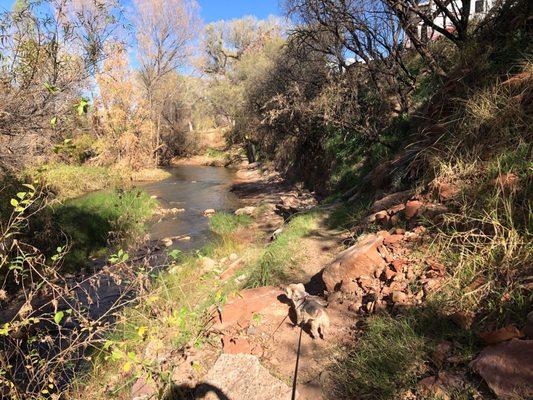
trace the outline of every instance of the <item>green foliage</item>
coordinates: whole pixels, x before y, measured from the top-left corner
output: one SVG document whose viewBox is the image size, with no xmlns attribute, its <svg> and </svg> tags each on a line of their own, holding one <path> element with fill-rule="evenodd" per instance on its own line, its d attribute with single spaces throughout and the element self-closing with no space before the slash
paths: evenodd
<svg viewBox="0 0 533 400">
<path fill-rule="evenodd" d="M 286 226 L 273 242 L 266 247 L 258 259 L 251 266 L 246 284 L 247 287 L 254 287 L 272 285 L 286 281 L 293 266 L 297 262 L 297 258 L 303 255 L 298 251 L 302 249 L 298 241 L 314 229 L 316 228 L 319 214 L 315 213 L 309 213 L 295 216 Z"/>
<path fill-rule="evenodd" d="M 137 190 L 125 191 L 127 192 L 111 191 L 93 193 L 77 199 L 52 207 L 51 219 L 57 230 L 66 234 L 69 241 L 70 250 L 65 259 L 65 266 L 70 267 L 81 266 L 85 264 L 88 257 L 102 251 L 111 243 L 126 244 L 139 237 L 144 231 L 144 222 L 151 216 L 156 204 L 147 193 Z M 125 261 L 127 254 L 119 251 L 116 256 L 111 258 L 119 262 Z"/>
<path fill-rule="evenodd" d="M 119 170 L 111 170 L 105 167 L 100 167 L 80 165 L 53 164 L 51 165 L 46 165 L 26 171 L 26 175 L 30 176 L 41 181 L 43 185 L 50 191 L 54 193 L 59 200 L 71 199 L 93 191 L 120 186 L 124 180 Z"/>
<path fill-rule="evenodd" d="M 208 148 L 206 151 L 205 155 L 211 158 L 224 158 L 226 154 L 224 151 L 212 148 Z"/>
<path fill-rule="evenodd" d="M 236 215 L 228 213 L 222 212 L 218 212 L 213 215 L 210 219 L 209 223 L 211 232 L 212 231 L 219 236 L 223 236 L 234 232 L 241 228 L 245 227 L 250 225 L 252 221 L 251 217 L 244 215 Z"/>
<path fill-rule="evenodd" d="M 338 377 L 335 390 L 340 398 L 360 398 L 382 400 L 399 398 L 407 389 L 415 389 L 416 384 L 424 375 L 429 374 L 430 357 L 439 342 L 444 340 L 460 343 L 457 350 L 460 356 L 470 357 L 478 350 L 478 344 L 473 333 L 461 330 L 451 321 L 437 312 L 431 306 L 425 309 L 412 309 L 402 315 L 392 316 L 386 314 L 370 316 L 366 319 L 363 333 L 351 350 L 333 368 Z"/>
</svg>

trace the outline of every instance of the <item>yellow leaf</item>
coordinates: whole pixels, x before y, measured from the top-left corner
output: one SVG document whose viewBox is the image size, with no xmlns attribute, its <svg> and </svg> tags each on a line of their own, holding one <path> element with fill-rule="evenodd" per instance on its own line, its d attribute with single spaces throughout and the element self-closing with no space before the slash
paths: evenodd
<svg viewBox="0 0 533 400">
<path fill-rule="evenodd" d="M 132 367 L 132 363 L 130 362 L 126 362 L 123 366 L 123 370 L 124 372 L 128 372 L 130 371 Z"/>
<path fill-rule="evenodd" d="M 146 326 L 142 326 L 138 328 L 137 332 L 138 336 L 142 338 L 146 333 L 148 328 Z"/>
</svg>

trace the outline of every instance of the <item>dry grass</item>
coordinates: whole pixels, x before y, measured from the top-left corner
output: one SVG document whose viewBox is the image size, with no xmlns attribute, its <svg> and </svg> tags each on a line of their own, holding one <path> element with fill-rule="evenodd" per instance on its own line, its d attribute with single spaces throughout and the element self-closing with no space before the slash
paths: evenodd
<svg viewBox="0 0 533 400">
<path fill-rule="evenodd" d="M 147 168 L 137 171 L 132 171 L 131 175 L 131 179 L 136 182 L 148 182 L 159 181 L 164 180 L 171 177 L 171 173 L 162 169 L 158 168 Z"/>
</svg>

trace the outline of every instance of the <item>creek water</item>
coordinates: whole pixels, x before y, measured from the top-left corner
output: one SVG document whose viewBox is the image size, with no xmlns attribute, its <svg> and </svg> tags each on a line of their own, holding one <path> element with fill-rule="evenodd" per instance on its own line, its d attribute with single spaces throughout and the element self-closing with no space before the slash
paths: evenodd
<svg viewBox="0 0 533 400">
<path fill-rule="evenodd" d="M 147 230 L 152 240 L 158 240 L 169 237 L 184 236 L 189 236 L 191 240 L 181 241 L 175 241 L 173 247 L 185 251 L 195 250 L 200 248 L 210 240 L 209 221 L 203 214 L 206 209 L 214 209 L 218 211 L 232 211 L 240 207 L 241 202 L 230 190 L 231 185 L 235 178 L 235 173 L 231 170 L 226 168 L 205 166 L 189 166 L 185 165 L 166 169 L 173 175 L 162 181 L 138 185 L 151 196 L 157 196 L 157 200 L 162 208 L 179 208 L 185 211 L 176 214 L 163 217 L 157 217 L 149 223 Z"/>
<path fill-rule="evenodd" d="M 240 200 L 229 190 L 235 178 L 234 172 L 228 169 L 217 167 L 191 166 L 181 166 L 167 169 L 172 175 L 167 179 L 159 182 L 136 185 L 151 195 L 156 196 L 162 208 L 184 208 L 183 212 L 163 218 L 156 218 L 147 225 L 151 240 L 184 235 L 191 237 L 188 241 L 174 241 L 174 247 L 186 251 L 200 249 L 211 237 L 208 218 L 204 216 L 204 211 L 209 208 L 218 211 L 232 211 L 240 206 Z M 111 267 L 107 269 L 102 269 L 91 275 L 69 283 L 71 289 L 67 298 L 61 300 L 58 305 L 59 309 L 71 310 L 73 304 L 77 305 L 86 318 L 106 324 L 114 321 L 114 314 L 137 297 L 137 287 L 129 282 L 128 278 L 132 275 Z M 68 345 L 78 345 L 86 336 L 68 333 L 78 331 L 78 319 L 74 318 L 61 329 L 56 329 L 57 325 L 43 323 L 41 328 L 45 329 L 52 342 L 45 347 L 38 343 L 38 350 L 43 352 L 43 357 L 54 358 Z M 71 367 L 59 370 L 56 376 L 56 385 L 63 387 L 72 379 L 73 371 L 83 366 L 82 356 L 86 353 L 83 346 L 72 355 L 78 360 Z M 54 313 L 48 295 L 33 299 L 32 305 L 35 311 L 32 316 Z M 6 322 L 14 318 L 20 307 L 12 307 L 6 310 L 0 310 L 0 321 Z M 16 364 L 24 365 L 25 359 L 18 357 L 25 355 L 21 352 L 12 356 L 21 358 L 10 360 Z M 22 372 L 19 378 L 23 381 L 29 379 L 24 368 L 19 368 Z M 4 352 L 2 346 L 10 344 L 0 342 L 0 352 Z"/>
</svg>

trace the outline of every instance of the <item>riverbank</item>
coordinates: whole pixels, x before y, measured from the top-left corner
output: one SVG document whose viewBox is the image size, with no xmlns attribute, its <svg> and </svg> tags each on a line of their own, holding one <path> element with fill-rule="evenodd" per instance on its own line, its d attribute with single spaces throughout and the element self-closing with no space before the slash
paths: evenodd
<svg viewBox="0 0 533 400">
<path fill-rule="evenodd" d="M 66 164 L 56 163 L 42 165 L 38 167 L 29 169 L 22 173 L 23 180 L 30 182 L 37 181 L 42 188 L 53 195 L 54 199 L 60 201 L 76 198 L 95 191 L 107 189 L 130 189 L 135 182 L 139 182 L 162 181 L 171 175 L 166 171 L 159 168 L 148 168 L 137 170 L 133 170 L 128 167 L 117 165 L 109 167 L 102 167 L 87 165 Z"/>
<path fill-rule="evenodd" d="M 307 291 L 326 300 L 332 327 L 325 339 L 314 339 L 304 332 L 297 390 L 301 399 L 352 398 L 364 392 L 377 398 L 444 396 L 475 396 L 492 399 L 489 387 L 494 390 L 495 376 L 484 371 L 486 345 L 524 336 L 518 328 L 526 325 L 527 307 L 517 311 L 515 321 L 493 319 L 476 322 L 475 315 L 458 300 L 452 266 L 441 254 L 442 236 L 434 226 L 449 212 L 446 198 L 443 203 L 411 191 L 381 194 L 369 202 L 367 198 L 356 198 L 345 204 L 318 205 L 311 193 L 291 186 L 277 173 L 260 164 L 242 166 L 236 173 L 237 179 L 232 189 L 245 205 L 233 214 L 216 212 L 209 220 L 215 239 L 195 255 L 170 255 L 167 271 L 157 277 L 137 306 L 120 317 L 116 333 L 95 359 L 92 372 L 74 392 L 81 393 L 85 384 L 94 389 L 90 398 L 102 399 L 111 395 L 119 399 L 140 398 L 158 393 L 179 393 L 183 396 L 201 396 L 206 387 L 216 388 L 231 398 L 242 398 L 244 392 L 280 399 L 289 394 L 293 375 L 298 331 L 294 329 L 294 317 L 279 285 L 299 282 L 304 283 Z M 484 284 L 470 281 L 470 293 L 479 290 Z M 507 360 L 523 368 L 525 360 Z M 451 192 L 441 187 L 438 192 L 441 197 Z M 253 366 L 254 360 L 260 361 L 262 367 Z M 239 376 L 239 384 L 228 376 Z M 509 356 L 502 349 L 501 360 Z M 269 382 L 267 390 L 261 383 Z"/>
<path fill-rule="evenodd" d="M 298 264 L 306 258 L 298 241 L 317 228 L 319 215 L 305 215 L 295 218 L 282 232 L 278 232 L 272 245 L 268 245 L 270 235 L 284 225 L 284 219 L 275 212 L 278 206 L 285 206 L 281 197 L 298 195 L 310 202 L 310 195 L 298 192 L 283 181 L 278 174 L 261 169 L 256 165 L 237 170 L 237 181 L 233 188 L 246 206 L 236 211 L 238 215 L 217 212 L 210 219 L 211 229 L 215 235 L 214 241 L 206 246 L 196 255 L 178 255 L 175 259 L 169 258 L 169 272 L 161 274 L 147 292 L 150 304 L 127 311 L 116 330 L 117 334 L 95 364 L 94 373 L 88 384 L 97 389 L 102 399 L 111 393 L 119 398 L 129 398 L 131 390 L 153 390 L 161 383 L 160 378 L 168 372 L 169 365 L 179 369 L 185 375 L 193 373 L 196 378 L 191 381 L 184 382 L 192 388 L 205 371 L 215 361 L 214 357 L 219 351 L 220 335 L 214 335 L 211 329 L 213 322 L 212 313 L 242 288 L 262 286 L 281 282 L 290 275 L 297 280 L 317 271 L 307 267 L 291 266 L 292 262 Z M 187 348 L 186 353 L 197 353 L 198 365 L 191 364 L 189 356 L 179 360 L 173 359 L 172 350 L 176 345 Z M 121 355 L 112 360 L 106 356 L 107 350 L 124 354 L 134 353 L 136 361 L 129 364 Z M 158 361 L 165 360 L 157 369 L 158 373 L 154 373 L 153 346 L 157 347 Z M 109 377 L 109 370 L 122 371 L 117 375 Z M 144 334 L 131 336 L 127 333 L 140 330 Z M 320 260 L 315 260 L 314 269 L 321 264 Z M 130 384 L 123 386 L 118 383 L 126 380 Z M 155 312 L 155 317 L 145 318 Z M 226 337 L 227 346 L 231 337 Z"/>
<path fill-rule="evenodd" d="M 210 147 L 203 150 L 201 154 L 197 154 L 189 157 L 171 159 L 170 165 L 175 166 L 204 166 L 223 167 L 237 169 L 246 162 L 246 158 L 244 152 L 240 146 L 222 147 Z"/>
</svg>

